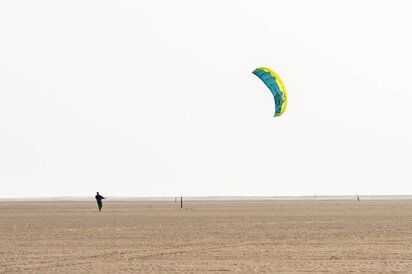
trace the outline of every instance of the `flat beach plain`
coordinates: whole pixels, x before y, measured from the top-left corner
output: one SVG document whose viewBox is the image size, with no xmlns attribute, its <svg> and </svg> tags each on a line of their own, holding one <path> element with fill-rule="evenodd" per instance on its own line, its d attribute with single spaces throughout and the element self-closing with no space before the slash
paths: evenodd
<svg viewBox="0 0 412 274">
<path fill-rule="evenodd" d="M 0 202 L 0 273 L 223 273 L 319 273 L 324 272 L 347 273 L 412 273 L 412 200 L 400 200 L 341 201 L 337 200 L 263 201 L 250 200 L 238 201 L 188 201 L 181 210 L 180 204 L 173 201 L 105 201 L 102 213 L 97 211 L 95 201 L 88 202 Z"/>
</svg>

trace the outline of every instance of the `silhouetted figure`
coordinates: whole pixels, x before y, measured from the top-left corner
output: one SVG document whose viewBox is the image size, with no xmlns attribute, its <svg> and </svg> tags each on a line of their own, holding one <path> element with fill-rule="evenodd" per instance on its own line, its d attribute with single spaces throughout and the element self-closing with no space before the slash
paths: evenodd
<svg viewBox="0 0 412 274">
<path fill-rule="evenodd" d="M 98 206 L 100 212 L 103 206 L 102 201 L 102 200 L 106 198 L 102 196 L 98 193 L 100 192 L 97 192 L 96 196 L 95 196 Z"/>
</svg>

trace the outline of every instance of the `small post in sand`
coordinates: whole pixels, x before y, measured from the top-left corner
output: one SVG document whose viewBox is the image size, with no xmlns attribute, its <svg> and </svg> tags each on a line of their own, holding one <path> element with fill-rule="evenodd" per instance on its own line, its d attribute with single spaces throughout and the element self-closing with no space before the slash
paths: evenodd
<svg viewBox="0 0 412 274">
<path fill-rule="evenodd" d="M 183 199 L 181 195 L 180 204 L 180 208 L 183 208 Z"/>
</svg>

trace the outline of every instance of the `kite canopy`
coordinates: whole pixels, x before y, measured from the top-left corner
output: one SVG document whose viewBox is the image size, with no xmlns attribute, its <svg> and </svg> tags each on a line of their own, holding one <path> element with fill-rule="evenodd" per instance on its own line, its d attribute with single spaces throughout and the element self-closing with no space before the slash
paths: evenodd
<svg viewBox="0 0 412 274">
<path fill-rule="evenodd" d="M 287 96 L 287 92 L 284 84 L 280 77 L 272 70 L 269 68 L 261 67 L 254 70 L 253 73 L 254 74 L 261 79 L 271 92 L 273 94 L 275 102 L 275 112 L 274 117 L 282 115 L 286 109 L 288 100 Z"/>
</svg>

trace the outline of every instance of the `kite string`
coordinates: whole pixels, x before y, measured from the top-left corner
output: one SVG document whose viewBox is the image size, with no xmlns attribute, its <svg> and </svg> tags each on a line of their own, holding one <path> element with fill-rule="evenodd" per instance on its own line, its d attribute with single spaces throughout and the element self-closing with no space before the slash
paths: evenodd
<svg viewBox="0 0 412 274">
<path fill-rule="evenodd" d="M 233 101 L 233 103 L 237 103 L 246 97 L 246 98 L 252 94 L 249 90 L 247 90 L 243 92 L 238 98 Z"/>
<path fill-rule="evenodd" d="M 241 120 L 242 123 L 258 115 L 259 114 L 260 114 L 267 111 L 266 109 L 262 108 L 259 109 L 259 110 L 249 115 L 245 118 Z"/>
</svg>

